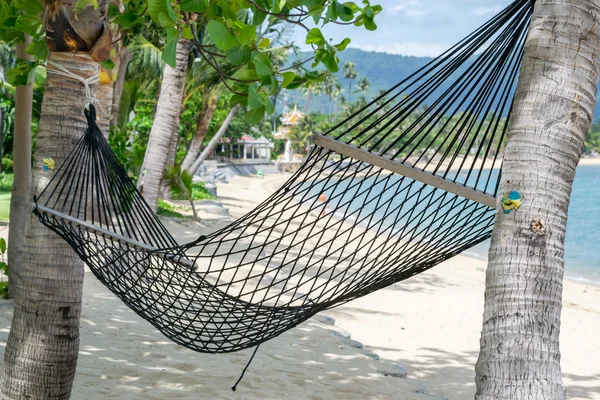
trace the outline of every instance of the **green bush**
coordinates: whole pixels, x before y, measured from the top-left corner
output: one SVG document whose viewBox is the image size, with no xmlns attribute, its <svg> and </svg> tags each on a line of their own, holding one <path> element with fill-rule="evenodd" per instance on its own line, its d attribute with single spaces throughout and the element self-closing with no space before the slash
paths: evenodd
<svg viewBox="0 0 600 400">
<path fill-rule="evenodd" d="M 0 173 L 0 192 L 11 192 L 13 184 L 14 176 L 12 173 Z"/>
<path fill-rule="evenodd" d="M 13 165 L 14 163 L 12 159 L 8 158 L 2 158 L 2 172 L 7 173 L 12 173 L 13 171 Z"/>
<path fill-rule="evenodd" d="M 200 182 L 201 183 L 196 183 L 192 184 L 192 199 L 195 200 L 208 200 L 215 199 L 215 198 L 205 187 L 204 183 Z"/>
<path fill-rule="evenodd" d="M 5 256 L 7 249 L 7 244 L 4 238 L 0 238 L 0 295 L 3 299 L 8 297 L 8 267 L 5 261 Z"/>
<path fill-rule="evenodd" d="M 174 206 L 162 200 L 158 201 L 157 211 L 157 215 L 161 216 L 181 218 L 185 218 L 185 216 L 176 210 L 182 209 L 180 208 L 182 207 Z"/>
</svg>

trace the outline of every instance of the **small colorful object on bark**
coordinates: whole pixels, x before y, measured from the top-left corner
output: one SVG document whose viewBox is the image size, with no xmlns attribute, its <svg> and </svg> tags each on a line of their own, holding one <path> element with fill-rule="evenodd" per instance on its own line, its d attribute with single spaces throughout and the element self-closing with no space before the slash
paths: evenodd
<svg viewBox="0 0 600 400">
<path fill-rule="evenodd" d="M 516 191 L 512 191 L 506 196 L 502 200 L 502 207 L 505 214 L 509 214 L 513 210 L 518 210 L 522 203 L 521 197 L 520 193 Z"/>
</svg>

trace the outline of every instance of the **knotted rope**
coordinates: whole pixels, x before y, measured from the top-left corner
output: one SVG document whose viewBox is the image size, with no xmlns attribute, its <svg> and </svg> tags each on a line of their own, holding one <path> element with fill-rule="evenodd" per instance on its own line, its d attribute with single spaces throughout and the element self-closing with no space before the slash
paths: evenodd
<svg viewBox="0 0 600 400">
<path fill-rule="evenodd" d="M 106 117 L 112 118 L 112 115 L 106 111 L 98 101 L 96 96 L 97 86 L 94 91 L 92 87 L 99 84 L 100 78 L 100 71 L 86 78 L 78 75 L 72 72 L 63 66 L 50 60 L 47 60 L 47 71 L 63 77 L 74 79 L 79 82 L 84 86 L 86 98 L 85 109 L 89 111 L 90 110 L 89 105 L 96 105 Z"/>
</svg>

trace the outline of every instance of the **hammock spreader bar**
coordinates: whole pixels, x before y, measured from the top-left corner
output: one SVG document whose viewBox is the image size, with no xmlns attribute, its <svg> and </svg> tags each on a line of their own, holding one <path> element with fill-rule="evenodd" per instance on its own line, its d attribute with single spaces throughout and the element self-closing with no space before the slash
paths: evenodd
<svg viewBox="0 0 600 400">
<path fill-rule="evenodd" d="M 386 170 L 423 183 L 428 185 L 462 197 L 492 208 L 496 208 L 496 198 L 481 191 L 458 184 L 451 180 L 439 177 L 432 173 L 407 165 L 395 160 L 385 158 L 375 152 L 371 152 L 357 147 L 353 145 L 344 143 L 330 137 L 317 134 L 313 135 L 313 144 L 332 151 L 338 154 L 376 166 Z"/>
<path fill-rule="evenodd" d="M 196 267 L 194 262 L 185 257 L 175 256 L 164 251 L 143 243 L 127 237 L 123 236 L 87 222 L 38 204 L 32 202 L 32 208 L 35 213 L 43 214 L 54 217 L 60 220 L 67 222 L 72 226 L 74 225 L 83 232 L 87 232 L 96 235 L 120 245 L 124 245 L 132 249 L 135 249 L 159 257 L 163 257 L 167 259 L 192 268 Z"/>
<path fill-rule="evenodd" d="M 59 168 L 46 174 L 50 181 L 35 199 L 34 212 L 42 223 L 67 241 L 96 277 L 123 302 L 172 341 L 199 352 L 224 353 L 254 347 L 277 336 L 322 311 L 347 302 L 418 274 L 491 237 L 495 217 L 502 153 L 526 35 L 534 4 L 533 0 L 517 0 L 454 47 L 409 76 L 325 134 L 314 136 L 315 144 L 304 163 L 282 187 L 252 211 L 218 231 L 210 232 L 187 244 L 178 244 L 143 198 L 99 130 L 93 105 L 86 112 L 89 127 L 66 159 L 54 158 Z"/>
</svg>

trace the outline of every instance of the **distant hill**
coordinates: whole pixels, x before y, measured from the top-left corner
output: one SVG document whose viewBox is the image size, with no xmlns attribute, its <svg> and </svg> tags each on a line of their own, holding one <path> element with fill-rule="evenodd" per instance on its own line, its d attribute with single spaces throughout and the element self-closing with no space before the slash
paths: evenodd
<svg viewBox="0 0 600 400">
<path fill-rule="evenodd" d="M 340 71 L 337 76 L 344 89 L 343 95 L 348 99 L 348 80 L 343 78 L 342 65 L 347 62 L 353 62 L 358 72 L 358 78 L 352 82 L 353 90 L 357 90 L 355 86 L 360 78 L 365 77 L 370 81 L 371 85 L 368 95 L 370 97 L 376 95 L 381 90 L 387 90 L 433 59 L 429 57 L 419 57 L 398 55 L 378 52 L 369 52 L 353 48 L 349 48 L 339 54 L 340 62 Z M 289 95 L 288 103 L 297 104 L 301 108 L 305 106 L 306 98 L 301 91 L 295 91 Z M 328 99 L 324 96 L 311 100 L 311 111 L 327 110 Z M 311 53 L 300 53 L 299 60 L 310 58 Z M 600 104 L 596 105 L 594 118 L 600 117 Z M 294 57 L 290 57 L 289 66 L 298 60 Z M 433 94 L 434 97 L 448 86 L 444 86 Z M 352 94 L 354 100 L 358 94 Z M 281 102 L 277 105 L 281 107 Z"/>
</svg>

